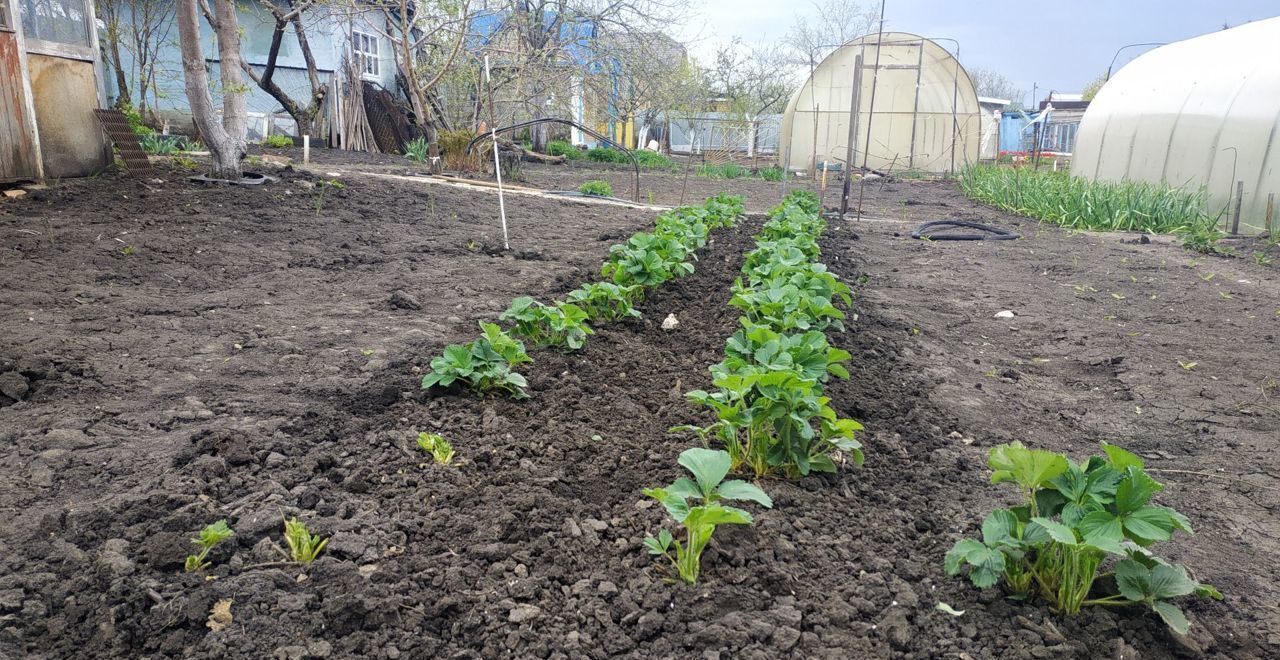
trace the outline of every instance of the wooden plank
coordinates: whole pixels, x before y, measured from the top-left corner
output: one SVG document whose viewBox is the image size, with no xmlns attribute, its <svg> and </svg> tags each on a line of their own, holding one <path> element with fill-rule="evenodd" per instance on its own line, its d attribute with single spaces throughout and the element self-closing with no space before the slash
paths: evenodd
<svg viewBox="0 0 1280 660">
<path fill-rule="evenodd" d="M 0 32 L 0 180 L 16 180 L 40 177 L 37 152 L 32 141 L 33 132 L 24 99 L 24 88 L 22 74 L 22 64 L 16 34 L 9 32 Z"/>
</svg>

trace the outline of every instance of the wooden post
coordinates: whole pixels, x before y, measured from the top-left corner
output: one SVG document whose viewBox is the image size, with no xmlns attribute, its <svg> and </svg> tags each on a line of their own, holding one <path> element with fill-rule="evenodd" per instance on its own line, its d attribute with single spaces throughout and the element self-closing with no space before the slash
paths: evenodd
<svg viewBox="0 0 1280 660">
<path fill-rule="evenodd" d="M 1238 235 L 1242 208 L 1244 181 L 1238 181 L 1236 186 L 1235 205 L 1232 219 L 1231 234 Z"/>
<path fill-rule="evenodd" d="M 857 153 L 858 128 L 862 80 L 863 62 L 862 53 L 855 55 L 853 76 L 849 124 L 840 209 L 840 217 L 842 221 L 847 211 L 851 194 L 852 176 Z"/>
<path fill-rule="evenodd" d="M 310 150 L 310 134 L 303 135 L 303 164 L 309 164 Z"/>
<path fill-rule="evenodd" d="M 1273 191 L 1272 193 L 1268 193 L 1265 220 L 1265 231 L 1269 239 L 1274 239 L 1276 235 L 1273 223 L 1274 211 L 1274 204 L 1275 194 Z"/>
</svg>

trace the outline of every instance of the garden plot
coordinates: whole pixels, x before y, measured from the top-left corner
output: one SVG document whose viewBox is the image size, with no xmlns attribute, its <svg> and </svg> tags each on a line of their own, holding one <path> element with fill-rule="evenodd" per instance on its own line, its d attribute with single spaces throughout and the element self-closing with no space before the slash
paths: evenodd
<svg viewBox="0 0 1280 660">
<path fill-rule="evenodd" d="M 713 386 L 710 366 L 723 360 L 742 311 L 729 304 L 762 218 L 711 231 L 689 274 L 662 282 L 635 304 L 642 317 L 597 324 L 579 351 L 539 350 L 521 367 L 530 400 L 420 387 L 444 345 L 467 341 L 523 294 L 548 303 L 599 277 L 609 247 L 653 226 L 654 214 L 525 198 L 513 213 L 513 235 L 532 237 L 512 258 L 497 256 L 491 196 L 350 178 L 317 205 L 318 178 L 291 176 L 273 191 L 174 195 L 118 182 L 89 182 L 52 208 L 40 200 L 5 208 L 6 278 L 32 283 L 6 291 L 3 354 L 35 386 L 27 402 L 0 409 L 6 441 L 4 506 L 14 521 L 5 534 L 3 650 L 16 654 L 204 657 L 579 657 L 634 656 L 957 657 L 1270 656 L 1276 652 L 1277 583 L 1266 567 L 1277 563 L 1273 395 L 1274 271 L 1155 244 L 1121 244 L 1119 236 L 1073 235 L 971 205 L 945 184 L 895 183 L 868 188 L 867 207 L 895 220 L 831 223 L 820 242 L 823 262 L 855 291 L 843 328 L 825 328 L 829 344 L 849 352 L 849 378 L 825 386 L 837 415 L 861 421 L 865 465 L 792 480 L 782 473 L 759 481 L 774 507 L 749 505 L 756 523 L 717 529 L 695 586 L 685 586 L 642 542 L 669 522 L 662 506 L 640 493 L 683 475 L 675 459 L 697 440 L 670 427 L 716 421 L 683 395 Z M 1167 490 L 1156 499 L 1185 513 L 1198 533 L 1157 547 L 1224 592 L 1225 601 L 1179 600 L 1191 619 L 1191 635 L 1178 638 L 1149 610 L 1087 608 L 1075 619 L 1001 597 L 944 572 L 943 555 L 994 507 L 1016 504 L 1016 496 L 988 485 L 986 451 L 1009 440 L 1082 457 L 1107 440 L 1137 451 Z M 903 236 L 934 213 L 1013 224 L 1028 240 L 992 245 L 913 242 Z M 296 516 L 328 542 L 313 564 L 296 566 L 278 552 L 286 517 Z M 190 536 L 223 518 L 236 535 L 214 547 L 199 573 L 182 572 Z M 438 465 L 417 441 L 423 431 L 452 442 L 452 465 Z M 96 253 L 89 247 L 100 232 L 126 241 Z M 115 195 L 125 207 L 120 218 L 101 214 Z M 11 230 L 52 228 L 54 241 Z M 290 185 L 307 193 L 274 201 Z M 670 176 L 655 197 L 673 193 Z"/>
</svg>

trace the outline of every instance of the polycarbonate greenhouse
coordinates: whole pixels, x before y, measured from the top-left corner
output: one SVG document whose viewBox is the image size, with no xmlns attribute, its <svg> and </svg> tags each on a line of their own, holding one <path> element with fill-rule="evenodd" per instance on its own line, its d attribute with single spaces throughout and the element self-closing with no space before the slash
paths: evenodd
<svg viewBox="0 0 1280 660">
<path fill-rule="evenodd" d="M 883 171 L 915 170 L 938 173 L 955 171 L 978 160 L 981 122 L 979 101 L 971 78 L 953 55 L 935 41 L 909 33 L 889 32 L 866 35 L 852 40 L 826 57 L 792 96 L 783 116 L 779 153 L 780 164 L 796 171 L 811 171 L 825 163 L 836 165 L 846 161 L 857 55 L 862 55 L 863 68 L 858 103 L 855 166 L 862 166 L 865 155 L 867 167 Z"/>
<path fill-rule="evenodd" d="M 1280 18 L 1273 18 L 1167 45 L 1142 55 L 1119 71 L 1103 86 L 1082 119 L 1072 165 L 1072 174 L 1090 179 L 1144 181 L 1194 189 L 1204 187 L 1212 212 L 1223 211 L 1222 226 L 1229 226 L 1238 182 L 1244 182 L 1239 229 L 1258 231 L 1265 227 L 1268 193 L 1280 193 L 1280 39 Z"/>
</svg>

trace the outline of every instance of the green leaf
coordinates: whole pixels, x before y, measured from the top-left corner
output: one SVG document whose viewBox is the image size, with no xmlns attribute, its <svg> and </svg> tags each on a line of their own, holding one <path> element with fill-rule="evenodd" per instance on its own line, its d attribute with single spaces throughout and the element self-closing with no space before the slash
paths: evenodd
<svg viewBox="0 0 1280 660">
<path fill-rule="evenodd" d="M 746 511 L 733 507 L 727 507 L 713 504 L 691 508 L 688 515 L 683 522 L 686 527 L 690 529 L 706 526 L 714 526 L 724 524 L 751 524 L 753 520 L 752 516 Z"/>
<path fill-rule="evenodd" d="M 1189 629 L 1189 623 L 1184 613 L 1175 605 L 1166 601 L 1158 601 L 1152 604 L 1152 608 L 1164 621 L 1170 628 L 1180 635 L 1185 635 Z"/>
<path fill-rule="evenodd" d="M 691 480 L 686 477 L 680 477 L 665 490 L 670 494 L 688 499 L 698 499 L 702 498 L 702 493 L 696 484 Z"/>
<path fill-rule="evenodd" d="M 1103 543 L 1112 544 L 1117 544 L 1124 540 L 1122 520 L 1109 512 L 1102 510 L 1090 513 L 1080 520 L 1077 526 L 1087 543 L 1097 546 Z"/>
<path fill-rule="evenodd" d="M 1138 509 L 1146 505 L 1154 493 L 1161 491 L 1163 487 L 1139 468 L 1129 468 L 1128 472 L 1118 484 L 1114 503 L 1119 513 L 1124 514 Z"/>
<path fill-rule="evenodd" d="M 955 544 L 946 554 L 944 560 L 944 568 L 948 575 L 957 575 L 968 556 L 972 553 L 986 549 L 986 547 L 982 542 L 972 539 L 962 539 Z"/>
<path fill-rule="evenodd" d="M 957 610 L 948 604 L 940 601 L 935 606 L 936 610 L 958 617 L 964 614 L 965 610 Z"/>
<path fill-rule="evenodd" d="M 1079 543 L 1074 530 L 1067 526 L 1047 518 L 1040 517 L 1036 517 L 1032 519 L 1032 524 L 1037 525 L 1044 529 L 1054 541 L 1067 545 L 1075 545 Z"/>
<path fill-rule="evenodd" d="M 690 448 L 680 454 L 678 462 L 693 474 L 704 497 L 708 499 L 727 474 L 731 465 L 731 458 L 727 452 L 720 450 L 714 450 L 703 448 Z"/>
<path fill-rule="evenodd" d="M 1027 449 L 1019 442 L 1015 442 L 994 447 L 988 453 L 988 465 L 993 471 L 991 482 L 995 484 L 1012 481 L 1029 490 L 1041 487 L 1068 469 L 1068 464 L 1065 456 L 1048 451 Z"/>
<path fill-rule="evenodd" d="M 1223 600 L 1223 594 L 1213 586 L 1209 584 L 1201 583 L 1197 585 L 1194 594 L 1200 597 L 1205 597 L 1220 601 Z"/>
<path fill-rule="evenodd" d="M 745 500 L 754 501 L 766 507 L 772 508 L 772 500 L 768 495 L 755 485 L 741 480 L 731 480 L 722 482 L 716 492 L 723 498 L 733 500 Z"/>
<path fill-rule="evenodd" d="M 1125 531 L 1136 537 L 1149 541 L 1162 541 L 1167 540 L 1171 537 L 1174 527 L 1174 523 L 1166 510 L 1160 507 L 1143 507 L 1123 515 L 1123 523 Z"/>
<path fill-rule="evenodd" d="M 996 509 L 987 516 L 982 525 L 983 542 L 990 547 L 1003 542 L 1017 542 L 1016 534 L 1019 523 L 1015 513 L 1006 509 Z"/>
<path fill-rule="evenodd" d="M 1163 564 L 1157 564 L 1150 568 L 1135 560 L 1123 560 L 1115 564 L 1115 577 L 1118 589 L 1125 598 L 1136 601 L 1149 603 L 1194 593 L 1200 585 L 1188 577 L 1183 567 Z"/>
<path fill-rule="evenodd" d="M 1141 470 L 1144 466 L 1142 459 L 1130 452 L 1117 446 L 1108 443 L 1104 441 L 1101 445 L 1112 467 L 1121 472 L 1125 472 L 1130 467 L 1135 467 Z"/>
</svg>

